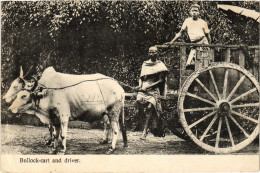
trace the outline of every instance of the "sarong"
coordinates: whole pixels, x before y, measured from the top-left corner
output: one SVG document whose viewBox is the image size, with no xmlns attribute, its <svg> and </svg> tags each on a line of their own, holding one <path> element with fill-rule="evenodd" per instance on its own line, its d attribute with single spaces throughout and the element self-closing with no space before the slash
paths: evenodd
<svg viewBox="0 0 260 173">
<path fill-rule="evenodd" d="M 137 97 L 137 102 L 141 103 L 142 104 L 148 105 L 148 103 L 151 103 L 153 105 L 157 115 L 159 117 L 162 111 L 161 102 L 159 98 L 157 98 L 161 95 L 160 94 L 159 88 L 156 88 L 156 89 L 144 92 L 138 92 Z"/>
</svg>

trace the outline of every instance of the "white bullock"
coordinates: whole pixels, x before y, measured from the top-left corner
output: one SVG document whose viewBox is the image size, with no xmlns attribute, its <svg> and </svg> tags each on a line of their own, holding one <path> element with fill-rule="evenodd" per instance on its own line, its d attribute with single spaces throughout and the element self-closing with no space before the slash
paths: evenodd
<svg viewBox="0 0 260 173">
<path fill-rule="evenodd" d="M 37 85 L 37 79 L 33 78 L 29 81 L 24 79 L 23 70 L 21 66 L 20 68 L 20 75 L 11 83 L 10 87 L 6 93 L 3 97 L 3 101 L 7 103 L 11 103 L 17 97 L 17 93 L 22 90 L 27 90 L 31 91 L 34 90 Z M 47 123 L 50 134 L 50 136 L 46 143 L 46 145 L 51 146 L 53 145 L 55 131 L 51 124 Z M 53 68 L 49 67 L 51 68 L 47 68 L 43 73 L 43 76 L 48 76 L 48 74 L 53 72 Z"/>
<path fill-rule="evenodd" d="M 112 78 L 100 74 L 86 75 L 74 75 L 59 73 L 55 71 L 51 66 L 50 68 L 46 69 L 41 78 L 38 82 L 38 86 L 35 91 L 40 91 L 35 93 L 25 90 L 18 92 L 17 97 L 9 108 L 14 113 L 25 113 L 34 114 L 39 117 L 42 122 L 48 124 L 53 124 L 56 130 L 54 147 L 53 151 L 56 153 L 58 150 L 58 137 L 61 136 L 62 142 L 62 148 L 59 153 L 65 153 L 66 149 L 66 140 L 68 124 L 69 120 L 76 120 L 89 121 L 102 119 L 106 120 L 105 125 L 111 124 L 112 132 L 112 146 L 109 152 L 113 151 L 116 146 L 117 137 L 119 132 L 119 119 L 123 136 L 124 145 L 127 146 L 127 142 L 126 131 L 124 123 L 124 107 L 125 93 L 122 87 L 118 83 L 117 81 Z M 105 127 L 103 140 L 107 143 L 108 133 L 106 126 Z"/>
</svg>

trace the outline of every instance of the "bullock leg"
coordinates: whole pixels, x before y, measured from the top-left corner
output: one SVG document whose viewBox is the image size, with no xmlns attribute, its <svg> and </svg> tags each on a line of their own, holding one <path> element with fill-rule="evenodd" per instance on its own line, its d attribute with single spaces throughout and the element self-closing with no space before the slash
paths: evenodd
<svg viewBox="0 0 260 173">
<path fill-rule="evenodd" d="M 107 152 L 107 154 L 110 154 L 115 150 L 118 136 L 119 130 L 118 126 L 119 128 L 119 126 L 117 121 L 112 121 L 111 123 L 113 135 L 112 133 L 112 146 Z"/>
<path fill-rule="evenodd" d="M 56 132 L 54 136 L 54 145 L 50 153 L 52 154 L 56 154 L 58 150 L 58 144 L 60 129 L 60 125 L 56 125 L 58 126 L 55 126 L 55 130 Z"/>
<path fill-rule="evenodd" d="M 55 128 L 50 124 L 49 126 L 48 124 L 49 134 L 50 132 L 50 137 L 49 140 L 44 144 L 50 147 L 54 145 L 55 132 Z"/>
<path fill-rule="evenodd" d="M 108 142 L 108 138 L 110 130 L 109 131 L 110 127 L 109 129 L 110 124 L 109 119 L 107 114 L 106 113 L 103 117 L 104 128 L 103 139 L 100 143 L 101 144 L 107 144 Z"/>
<path fill-rule="evenodd" d="M 139 139 L 144 140 L 145 140 L 147 135 L 148 125 L 149 125 L 149 121 L 152 115 L 152 105 L 150 102 L 147 108 L 146 117 L 144 127 L 144 129 L 142 133 L 142 137 Z"/>
<path fill-rule="evenodd" d="M 124 147 L 128 147 L 127 140 L 126 128 L 125 123 L 124 112 L 124 108 L 125 107 L 121 108 L 121 118 L 119 118 L 120 127 L 121 127 L 122 134 L 124 145 Z"/>
<path fill-rule="evenodd" d="M 68 120 L 66 121 L 67 120 L 63 121 L 62 119 L 61 126 L 61 133 L 62 145 L 62 149 L 61 149 L 59 154 L 63 155 L 64 153 L 65 155 L 66 147 L 67 132 L 68 126 Z M 68 115 L 67 117 L 69 117 Z"/>
<path fill-rule="evenodd" d="M 110 154 L 115 150 L 116 146 L 117 139 L 119 131 L 119 123 L 118 123 L 121 107 L 122 104 L 120 103 L 115 103 L 111 109 L 108 113 L 109 113 L 110 121 L 111 119 L 112 135 L 112 147 L 108 150 L 107 154 Z"/>
</svg>

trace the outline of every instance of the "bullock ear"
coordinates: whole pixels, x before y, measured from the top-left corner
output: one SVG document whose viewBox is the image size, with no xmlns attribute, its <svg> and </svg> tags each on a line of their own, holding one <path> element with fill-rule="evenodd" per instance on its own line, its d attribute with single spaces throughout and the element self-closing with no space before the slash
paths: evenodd
<svg viewBox="0 0 260 173">
<path fill-rule="evenodd" d="M 20 68 L 20 76 L 18 77 L 23 78 L 23 70 L 21 65 Z"/>
</svg>

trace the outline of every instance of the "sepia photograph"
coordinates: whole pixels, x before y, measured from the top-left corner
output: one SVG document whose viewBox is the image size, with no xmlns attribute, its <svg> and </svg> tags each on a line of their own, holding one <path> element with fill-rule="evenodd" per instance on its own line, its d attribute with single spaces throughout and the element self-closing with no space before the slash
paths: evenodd
<svg viewBox="0 0 260 173">
<path fill-rule="evenodd" d="M 260 5 L 258 1 L 175 1 L 145 0 L 135 1 L 49 0 L 35 1 L 1 1 L 1 159 L 0 172 L 183 172 L 259 172 L 259 139 L 260 77 L 259 73 L 260 57 L 259 35 L 260 23 Z"/>
</svg>

